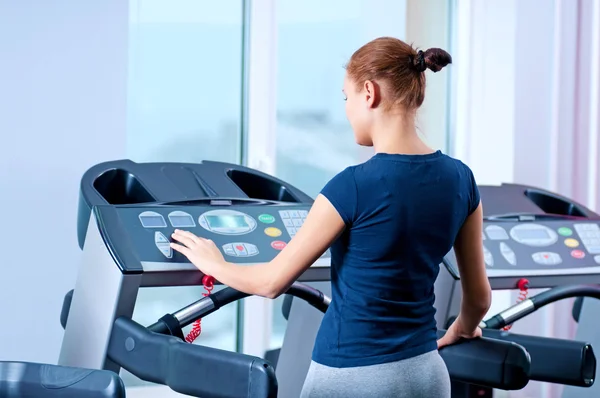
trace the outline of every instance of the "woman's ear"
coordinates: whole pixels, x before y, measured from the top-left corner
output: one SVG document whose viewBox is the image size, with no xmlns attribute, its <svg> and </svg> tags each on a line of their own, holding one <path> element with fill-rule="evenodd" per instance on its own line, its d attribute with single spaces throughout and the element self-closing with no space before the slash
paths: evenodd
<svg viewBox="0 0 600 398">
<path fill-rule="evenodd" d="M 366 80 L 363 87 L 363 90 L 365 101 L 367 108 L 375 108 L 378 104 L 380 100 L 379 86 L 371 80 Z"/>
</svg>

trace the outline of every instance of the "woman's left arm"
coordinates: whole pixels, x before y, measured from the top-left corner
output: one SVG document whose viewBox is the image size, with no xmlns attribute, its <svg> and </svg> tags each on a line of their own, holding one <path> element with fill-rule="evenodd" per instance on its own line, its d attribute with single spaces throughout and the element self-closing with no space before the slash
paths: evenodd
<svg viewBox="0 0 600 398">
<path fill-rule="evenodd" d="M 178 243 L 172 243 L 170 247 L 186 256 L 203 274 L 210 275 L 223 284 L 246 293 L 271 298 L 275 298 L 284 293 L 294 281 L 318 259 L 344 230 L 345 224 L 342 218 L 336 209 L 326 197 L 320 194 L 313 204 L 303 225 L 292 240 L 272 261 L 249 266 L 235 264 L 226 261 L 217 246 L 210 240 L 198 237 L 191 232 L 176 230 L 172 237 Z"/>
</svg>

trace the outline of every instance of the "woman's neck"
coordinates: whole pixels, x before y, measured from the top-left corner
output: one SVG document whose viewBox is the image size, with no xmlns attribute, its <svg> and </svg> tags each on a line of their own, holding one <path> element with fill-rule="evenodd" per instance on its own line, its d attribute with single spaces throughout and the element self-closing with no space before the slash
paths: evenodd
<svg viewBox="0 0 600 398">
<path fill-rule="evenodd" d="M 425 144 L 417 134 L 414 117 L 409 118 L 393 115 L 389 115 L 376 123 L 373 129 L 372 134 L 373 147 L 376 153 L 403 154 L 428 154 L 435 151 Z"/>
</svg>

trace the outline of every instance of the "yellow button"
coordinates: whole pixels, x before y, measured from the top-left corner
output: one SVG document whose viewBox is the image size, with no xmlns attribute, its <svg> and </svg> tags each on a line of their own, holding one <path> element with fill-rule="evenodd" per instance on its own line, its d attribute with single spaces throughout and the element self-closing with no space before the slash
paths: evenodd
<svg viewBox="0 0 600 398">
<path fill-rule="evenodd" d="M 564 242 L 567 247 L 574 248 L 579 246 L 579 242 L 575 239 L 569 238 L 567 240 L 566 238 Z"/>
<path fill-rule="evenodd" d="M 282 233 L 283 232 L 279 229 L 274 227 L 269 227 L 264 230 L 265 234 L 271 237 L 277 237 L 281 235 Z"/>
</svg>

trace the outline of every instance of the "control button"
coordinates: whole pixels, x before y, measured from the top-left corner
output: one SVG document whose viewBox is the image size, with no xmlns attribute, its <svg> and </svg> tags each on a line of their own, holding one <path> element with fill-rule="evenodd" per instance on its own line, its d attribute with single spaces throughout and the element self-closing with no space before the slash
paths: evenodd
<svg viewBox="0 0 600 398">
<path fill-rule="evenodd" d="M 282 219 L 290 218 L 289 212 L 287 211 L 281 210 L 283 211 L 279 211 L 279 213 Z"/>
<path fill-rule="evenodd" d="M 297 229 L 293 227 L 288 227 L 290 228 L 286 228 L 286 229 L 288 233 L 291 237 L 295 236 L 296 232 L 297 234 Z"/>
<path fill-rule="evenodd" d="M 194 219 L 190 214 L 182 211 L 172 211 L 168 216 L 169 220 L 174 228 L 192 228 L 196 226 Z"/>
<path fill-rule="evenodd" d="M 585 253 L 583 251 L 579 250 L 576 249 L 571 252 L 571 256 L 577 259 L 583 259 L 585 257 Z"/>
<path fill-rule="evenodd" d="M 283 232 L 279 229 L 274 227 L 269 227 L 265 229 L 264 232 L 267 236 L 273 237 L 277 237 L 281 235 L 282 233 Z"/>
<path fill-rule="evenodd" d="M 156 233 L 155 231 L 155 243 L 169 243 L 169 241 L 165 236 L 163 233 L 157 231 Z"/>
<path fill-rule="evenodd" d="M 577 239 L 570 238 L 566 238 L 564 242 L 567 247 L 574 248 L 579 246 L 579 241 L 575 240 Z"/>
<path fill-rule="evenodd" d="M 557 265 L 562 263 L 562 259 L 558 253 L 550 252 L 537 252 L 532 254 L 532 258 L 536 263 L 544 265 Z"/>
<path fill-rule="evenodd" d="M 600 264 L 600 255 L 596 255 L 595 257 L 594 255 L 594 261 L 598 264 Z"/>
<path fill-rule="evenodd" d="M 299 219 L 293 219 L 294 228 L 295 227 L 301 227 L 303 225 L 304 221 L 305 220 Z"/>
<path fill-rule="evenodd" d="M 574 226 L 577 231 L 577 232 L 584 231 L 600 231 L 600 227 L 595 223 L 577 223 L 579 224 L 574 224 Z"/>
<path fill-rule="evenodd" d="M 590 254 L 600 254 L 600 246 L 586 246 L 587 249 Z"/>
<path fill-rule="evenodd" d="M 484 261 L 487 266 L 492 267 L 493 267 L 494 263 L 493 257 L 491 253 L 485 246 L 483 246 L 484 252 Z"/>
<path fill-rule="evenodd" d="M 546 252 L 538 252 L 531 255 L 531 256 L 536 263 L 544 265 L 556 265 L 562 263 L 562 259 L 558 253 Z"/>
<path fill-rule="evenodd" d="M 279 250 L 283 250 L 286 246 L 287 245 L 285 242 L 281 241 L 274 241 L 271 243 L 271 247 L 274 249 Z"/>
<path fill-rule="evenodd" d="M 231 256 L 236 256 L 236 253 L 233 247 L 233 244 L 229 243 L 222 246 L 224 253 Z"/>
<path fill-rule="evenodd" d="M 573 232 L 570 228 L 566 227 L 562 227 L 558 229 L 558 233 L 563 236 L 570 236 L 574 233 Z"/>
<path fill-rule="evenodd" d="M 533 254 L 532 253 L 532 257 L 535 262 L 541 264 L 545 264 L 546 262 L 545 260 L 550 256 L 546 253 L 538 252 Z"/>
<path fill-rule="evenodd" d="M 150 211 L 145 211 L 137 215 L 143 227 L 148 228 L 163 228 L 167 227 L 166 221 L 162 215 L 156 212 Z"/>
<path fill-rule="evenodd" d="M 236 257 L 246 257 L 255 255 L 259 253 L 258 249 L 255 245 L 248 243 L 239 242 L 235 243 L 231 243 L 223 245 L 222 247 L 225 254 Z"/>
<path fill-rule="evenodd" d="M 162 254 L 167 258 L 172 258 L 172 248 L 170 247 L 158 247 Z"/>
<path fill-rule="evenodd" d="M 299 214 L 302 218 L 306 218 L 308 214 L 308 211 L 306 210 L 299 210 Z"/>
<path fill-rule="evenodd" d="M 578 233 L 584 246 L 590 254 L 600 254 L 600 227 L 595 223 L 579 223 L 574 225 L 575 229 Z"/>
<path fill-rule="evenodd" d="M 268 214 L 262 214 L 258 216 L 258 220 L 263 223 L 268 224 L 275 222 L 275 218 L 272 215 Z"/>
<path fill-rule="evenodd" d="M 172 258 L 173 253 L 169 241 L 165 236 L 165 235 L 160 232 L 156 231 L 158 232 L 155 232 L 155 239 L 154 237 L 156 247 L 157 247 L 162 254 L 167 258 Z"/>
<path fill-rule="evenodd" d="M 300 215 L 298 211 L 294 210 L 290 210 L 289 213 L 290 217 L 293 218 L 300 218 Z"/>
<path fill-rule="evenodd" d="M 517 262 L 516 256 L 514 252 L 506 243 L 502 242 L 500 244 L 500 249 L 501 253 L 508 263 L 514 266 L 516 266 Z"/>
<path fill-rule="evenodd" d="M 252 244 L 245 243 L 244 245 L 246 248 L 248 255 L 248 256 L 252 256 L 258 254 L 259 252 L 256 246 Z"/>
<path fill-rule="evenodd" d="M 247 256 L 248 254 L 248 253 L 245 247 L 242 243 L 235 243 L 237 244 L 233 244 L 233 247 L 237 256 Z"/>
<path fill-rule="evenodd" d="M 284 225 L 287 227 L 293 227 L 294 225 L 293 220 L 291 219 L 283 219 Z"/>
<path fill-rule="evenodd" d="M 506 240 L 510 239 L 505 229 L 497 225 L 490 225 L 485 228 L 485 232 L 486 232 L 489 239 L 492 240 Z"/>
</svg>

